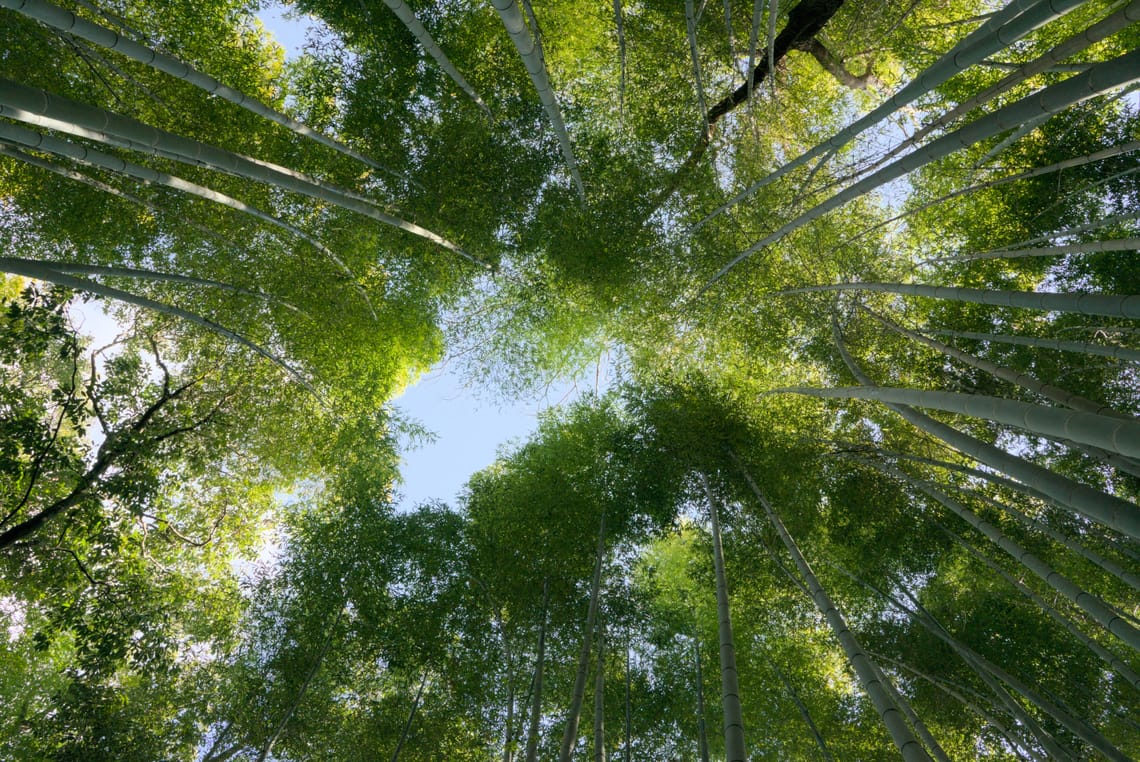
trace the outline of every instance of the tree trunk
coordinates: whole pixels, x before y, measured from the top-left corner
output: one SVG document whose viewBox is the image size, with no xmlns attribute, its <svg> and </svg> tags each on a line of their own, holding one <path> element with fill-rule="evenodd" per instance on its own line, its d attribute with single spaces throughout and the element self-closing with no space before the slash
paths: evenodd
<svg viewBox="0 0 1140 762">
<path fill-rule="evenodd" d="M 595 762 L 606 762 L 604 720 L 604 648 L 605 642 L 604 623 L 599 620 L 597 634 L 597 660 L 595 680 L 594 699 L 594 756 Z"/>
<path fill-rule="evenodd" d="M 995 290 L 915 284 L 871 282 L 855 282 L 812 286 L 778 292 L 782 295 L 836 291 L 868 291 L 1005 307 L 1135 319 L 1140 319 L 1140 295 L 1126 295 L 1087 293 L 1049 293 Z M 1138 64 L 1140 64 L 1140 50 L 1138 50 Z"/>
<path fill-rule="evenodd" d="M 68 11 L 45 0 L 0 0 L 0 7 L 17 11 L 50 27 L 119 53 L 190 84 L 212 95 L 235 104 L 259 116 L 284 127 L 296 134 L 314 141 L 375 168 L 400 177 L 400 175 L 340 142 L 313 129 L 243 93 L 233 89 L 182 61 L 133 41 L 112 30 L 83 19 Z"/>
<path fill-rule="evenodd" d="M 807 707 L 783 671 L 773 661 L 769 661 L 788 694 L 796 705 L 805 723 L 808 727 L 825 762 L 834 762 L 834 758 L 829 749 L 824 738 L 815 723 Z"/>
<path fill-rule="evenodd" d="M 0 114 L 27 123 L 38 124 L 104 143 L 124 144 L 132 150 L 149 152 L 189 164 L 200 164 L 254 182 L 262 183 L 332 204 L 368 217 L 430 241 L 483 267 L 488 267 L 456 245 L 427 229 L 389 214 L 373 201 L 357 193 L 332 185 L 281 166 L 254 159 L 152 127 L 136 120 L 8 80 L 0 79 Z"/>
<path fill-rule="evenodd" d="M 547 610 L 549 599 L 549 579 L 544 579 L 543 594 L 542 617 L 540 623 L 533 686 L 533 692 L 530 710 L 529 725 L 526 752 L 526 762 L 536 762 L 542 702 L 543 679 Z"/>
<path fill-rule="evenodd" d="M 404 725 L 396 747 L 390 762 L 398 762 L 399 755 L 408 737 L 416 713 L 420 704 L 426 683 L 427 677 L 427 670 L 425 669 L 415 697 L 407 719 Z"/>
<path fill-rule="evenodd" d="M 650 202 L 647 218 L 661 206 L 676 190 L 701 161 L 710 143 L 720 119 L 746 101 L 751 95 L 755 87 L 772 74 L 767 59 L 757 65 L 745 82 L 712 106 L 704 115 L 703 131 L 686 159 L 672 174 L 664 187 Z M 809 40 L 818 34 L 843 4 L 843 0 L 803 0 L 790 12 L 787 23 L 773 43 L 771 60 L 780 60 L 798 43 Z"/>
<path fill-rule="evenodd" d="M 592 637 L 597 617 L 601 577 L 605 551 L 605 514 L 603 513 L 600 520 L 596 558 L 587 617 L 585 625 L 572 698 L 567 717 L 559 758 L 561 762 L 569 762 L 577 742 L 581 709 L 583 704 L 589 659 L 592 648 Z"/>
<path fill-rule="evenodd" d="M 761 179 L 712 212 L 697 224 L 698 228 L 767 185 L 822 155 L 840 148 L 868 129 L 962 71 L 1007 46 L 1039 25 L 1080 5 L 1084 0 L 1066 0 L 1062 2 L 1036 3 L 1039 7 L 1033 15 L 1021 12 L 1031 3 L 1027 0 L 1014 0 L 962 40 L 933 64 L 884 103 L 836 134 Z M 803 42 L 817 35 L 818 31 L 802 38 Z M 1047 12 L 1044 17 L 1039 13 L 1043 10 Z"/>
<path fill-rule="evenodd" d="M 1110 346 L 1089 342 L 1061 340 L 1042 337 L 995 334 L 937 329 L 927 329 L 927 333 L 955 338 L 1013 345 L 1034 347 L 1034 348 L 1085 354 L 1132 362 L 1140 362 L 1140 350 L 1116 346 Z"/>
<path fill-rule="evenodd" d="M 562 154 L 578 192 L 581 203 L 585 203 L 585 191 L 570 139 L 548 76 L 540 45 L 538 28 L 528 31 L 517 0 L 492 0 L 492 5 L 498 13 L 525 66 L 558 139 Z"/>
<path fill-rule="evenodd" d="M 701 472 L 700 477 L 709 502 L 715 570 L 722 687 L 723 725 L 724 729 L 726 762 L 744 762 L 747 757 L 744 736 L 742 705 L 740 699 L 734 642 L 733 638 L 723 550 L 717 504 L 705 475 Z"/>
<path fill-rule="evenodd" d="M 904 405 L 890 404 L 889 407 L 913 425 L 928 434 L 941 440 L 965 455 L 1037 489 L 1065 506 L 1109 527 L 1134 538 L 1140 538 L 1140 516 L 1132 503 L 1083 485 L 958 431 Z M 861 371 L 846 348 L 837 322 L 833 318 L 833 329 L 838 349 L 845 362 L 860 383 L 872 385 L 873 381 Z"/>
<path fill-rule="evenodd" d="M 337 628 L 346 608 L 342 605 L 329 629 L 319 652 L 290 704 L 264 745 L 257 758 L 257 762 L 264 762 L 272 752 L 272 748 L 279 739 L 301 703 L 308 689 L 314 680 L 333 641 Z"/>
<path fill-rule="evenodd" d="M 1064 389 L 1040 381 L 1031 375 L 995 363 L 903 327 L 886 317 L 878 314 L 860 305 L 860 309 L 894 332 L 920 343 L 970 366 L 984 371 L 996 378 L 1021 387 L 1061 405 L 1084 412 L 1134 421 L 1134 417 L 1116 411 L 1109 406 L 1088 399 Z"/>
<path fill-rule="evenodd" d="M 920 490 L 961 518 L 999 547 L 1015 560 L 1038 577 L 1056 592 L 1067 598 L 1092 618 L 1135 650 L 1140 651 L 1140 631 L 1133 627 L 1110 606 L 1098 597 L 1088 592 L 1010 539 L 991 524 L 983 520 L 967 507 L 944 493 L 931 483 L 918 479 L 890 466 L 865 461 L 884 472 Z"/>
<path fill-rule="evenodd" d="M 852 399 L 873 400 L 889 404 L 929 408 L 983 419 L 1018 428 L 1035 435 L 1059 441 L 1069 440 L 1114 452 L 1127 457 L 1140 457 L 1140 422 L 1124 417 L 1114 417 L 1072 410 L 1063 410 L 1047 406 L 978 394 L 873 386 L 859 386 L 827 389 L 796 387 L 777 389 L 769 393 L 793 393 L 827 399 Z"/>
<path fill-rule="evenodd" d="M 1085 73 L 1070 78 L 971 122 L 954 132 L 935 140 L 859 181 L 805 212 L 755 243 L 724 266 L 701 290 L 706 290 L 740 262 L 774 242 L 828 213 L 873 190 L 960 149 L 1021 125 L 1026 121 L 1047 114 L 1055 114 L 1107 91 L 1140 80 L 1140 50 L 1134 50 L 1119 57 L 1092 67 Z M 1076 5 L 1079 0 L 1065 0 Z"/>
<path fill-rule="evenodd" d="M 107 154 L 14 125 L 5 123 L 0 125 L 0 138 L 70 159 L 82 165 L 102 169 L 132 178 L 146 184 L 159 185 L 236 210 L 291 234 L 314 247 L 332 261 L 353 281 L 357 278 L 336 255 L 321 243 L 299 228 L 237 199 L 176 176 L 123 160 L 115 156 Z"/>
<path fill-rule="evenodd" d="M 415 37 L 424 49 L 436 62 L 443 71 L 478 105 L 488 118 L 493 118 L 490 110 L 478 94 L 451 62 L 407 4 L 400 0 L 384 0 L 385 3 Z M 362 7 L 365 0 L 360 0 Z"/>
<path fill-rule="evenodd" d="M 1006 513 L 1027 527 L 1045 533 L 1055 541 L 1094 564 L 1133 589 L 1140 590 L 1140 577 L 1128 571 L 1113 561 L 1104 557 L 1063 533 L 1013 507 L 971 490 L 963 490 L 966 494 L 970 494 Z M 1068 506 L 1031 487 L 991 472 L 972 468 L 959 464 L 903 453 L 875 449 L 887 457 L 907 459 L 945 470 L 950 470 L 987 481 L 995 485 L 1004 487 L 1062 510 L 1069 510 Z"/>
<path fill-rule="evenodd" d="M 694 634 L 693 642 L 695 658 L 697 701 L 697 715 L 698 747 L 701 762 L 709 762 L 709 752 L 703 688 L 703 674 L 700 643 L 699 638 Z"/>
<path fill-rule="evenodd" d="M 631 756 L 632 752 L 631 747 L 631 687 L 630 664 L 630 654 L 631 648 L 627 639 L 627 642 L 624 681 L 625 679 L 625 707 L 624 740 L 624 762 L 631 762 Z"/>
<path fill-rule="evenodd" d="M 1140 691 L 1140 676 L 1116 655 L 1087 635 L 1070 619 L 1059 611 L 1046 600 L 983 553 L 962 537 L 946 528 L 941 526 L 944 533 L 976 559 L 980 561 L 1025 596 L 1037 604 L 1040 609 L 1072 635 L 1076 639 L 1092 651 L 1106 664 L 1135 689 Z"/>
<path fill-rule="evenodd" d="M 904 760 L 911 761 L 932 762 L 931 757 L 913 735 L 902 714 L 882 684 L 882 679 L 834 604 L 823 588 L 780 519 L 737 455 L 729 449 L 729 454 L 760 504 L 769 521 L 777 532 L 809 589 L 813 599 L 839 641 L 861 684 L 899 750 Z"/>
</svg>

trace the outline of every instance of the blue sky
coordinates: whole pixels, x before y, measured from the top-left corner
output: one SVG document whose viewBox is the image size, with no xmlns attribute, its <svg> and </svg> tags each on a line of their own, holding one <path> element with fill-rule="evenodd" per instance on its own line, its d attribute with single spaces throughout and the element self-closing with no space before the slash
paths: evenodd
<svg viewBox="0 0 1140 762">
<path fill-rule="evenodd" d="M 575 395 L 572 383 L 555 385 L 542 398 L 522 400 L 507 404 L 479 398 L 473 390 L 465 387 L 457 372 L 445 364 L 427 373 L 393 401 L 400 411 L 436 434 L 435 442 L 403 453 L 401 507 L 407 509 L 428 500 L 439 499 L 452 505 L 469 476 L 493 463 L 499 447 L 513 440 L 522 440 L 534 430 L 541 410 L 569 399 Z M 288 57 L 298 55 L 304 42 L 305 30 L 313 21 L 305 18 L 286 18 L 281 6 L 273 5 L 257 13 L 263 24 L 285 50 Z M 608 381 L 603 363 L 602 387 Z M 591 373 L 588 386 L 593 389 L 594 379 Z"/>
</svg>

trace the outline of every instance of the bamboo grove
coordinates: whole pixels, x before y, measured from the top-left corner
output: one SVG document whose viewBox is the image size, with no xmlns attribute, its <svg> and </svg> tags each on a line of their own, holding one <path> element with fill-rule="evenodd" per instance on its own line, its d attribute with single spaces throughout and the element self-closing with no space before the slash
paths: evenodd
<svg viewBox="0 0 1140 762">
<path fill-rule="evenodd" d="M 303 53 L 286 58 L 247 0 L 0 0 L 0 640 L 0 758 L 19 760 L 752 760 L 1127 760 L 1140 756 L 1140 264 L 1140 100 L 1140 2 L 1125 0 L 837 0 L 685 2 L 294 0 L 287 8 L 310 29 Z M 390 401 L 428 369 L 446 361 L 492 399 L 528 398 L 557 382 L 592 377 L 604 356 L 617 365 L 617 382 L 546 411 L 530 439 L 511 444 L 452 501 L 400 505 L 400 451 L 425 433 Z M 115 317 L 117 336 L 87 339 L 75 323 L 96 305 Z"/>
</svg>

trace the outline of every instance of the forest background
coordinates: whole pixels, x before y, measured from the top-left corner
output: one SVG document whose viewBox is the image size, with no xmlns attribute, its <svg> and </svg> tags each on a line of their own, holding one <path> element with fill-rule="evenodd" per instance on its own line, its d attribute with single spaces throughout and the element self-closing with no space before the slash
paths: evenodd
<svg viewBox="0 0 1140 762">
<path fill-rule="evenodd" d="M 0 0 L 0 298 L 0 617 L 0 757 L 23 760 L 682 759 L 1129 759 L 1140 755 L 1140 547 L 1136 224 L 1140 2 L 858 0 L 515 3 L 300 0 L 292 7 L 318 20 L 301 56 L 287 60 L 257 20 L 257 4 L 232 0 Z M 400 449 L 426 433 L 389 403 L 429 368 L 447 361 L 488 399 L 523 401 L 600 370 L 603 357 L 614 369 L 609 388 L 546 412 L 533 435 L 469 478 L 458 498 L 396 511 Z M 121 335 L 91 344 L 71 324 L 76 303 L 93 300 L 118 318 Z"/>
</svg>

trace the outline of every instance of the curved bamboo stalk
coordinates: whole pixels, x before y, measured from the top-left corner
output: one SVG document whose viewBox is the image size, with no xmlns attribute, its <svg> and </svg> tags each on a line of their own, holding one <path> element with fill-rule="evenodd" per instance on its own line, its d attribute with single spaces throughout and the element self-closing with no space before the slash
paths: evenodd
<svg viewBox="0 0 1140 762">
<path fill-rule="evenodd" d="M 990 690 L 1011 716 L 1027 728 L 1047 752 L 1051 760 L 1073 760 L 1074 756 L 1060 746 L 1056 739 L 1013 697 L 1002 682 L 1028 698 L 1032 691 L 1020 681 L 1001 670 L 954 636 L 904 587 L 899 587 L 901 593 L 913 604 L 913 609 L 900 601 L 898 597 L 839 567 L 835 567 L 847 576 L 876 594 L 902 612 L 952 649 L 955 653 Z M 1058 709 L 1045 701 L 1049 706 L 1049 710 L 1039 704 L 1038 708 L 1052 715 L 1051 709 Z M 1057 711 L 1057 716 L 1068 717 L 1063 711 Z M 999 671 L 1009 679 L 999 676 Z"/>
<path fill-rule="evenodd" d="M 875 400 L 880 402 L 939 410 L 984 419 L 1019 428 L 1034 434 L 1056 440 L 1071 440 L 1132 457 L 1140 456 L 1140 422 L 1072 410 L 1063 410 L 1042 405 L 984 395 L 875 386 L 821 389 L 808 387 L 787 387 L 771 391 L 766 394 L 792 393 L 822 398 Z"/>
<path fill-rule="evenodd" d="M 867 291 L 1007 307 L 1135 319 L 1140 319 L 1140 295 L 1127 295 L 1084 293 L 1047 293 L 995 290 L 915 284 L 871 282 L 851 282 L 819 285 L 781 291 L 776 295 L 783 295 L 843 291 Z"/>
<path fill-rule="evenodd" d="M 1099 356 L 1133 362 L 1140 362 L 1140 351 L 1123 347 L 1102 345 L 1096 343 L 1038 337 L 958 331 L 943 329 L 926 329 L 926 332 L 936 335 L 987 342 L 1000 343 Z"/>
<path fill-rule="evenodd" d="M 973 545 L 959 535 L 940 525 L 943 532 L 967 551 L 970 555 L 984 564 L 1005 581 L 1035 603 L 1040 609 L 1072 635 L 1076 639 L 1092 651 L 1107 665 L 1134 688 L 1140 691 L 1140 676 L 1116 655 L 1083 632 L 1073 621 L 1059 611 L 1038 594 L 980 551 Z"/>
<path fill-rule="evenodd" d="M 1140 577 L 1047 524 L 1026 514 L 1018 509 L 973 490 L 963 489 L 964 493 L 980 499 L 1007 514 L 1030 529 L 1044 533 L 1056 542 L 1095 565 L 1133 589 L 1140 590 Z M 1063 510 L 1069 510 L 1069 506 L 1029 486 L 989 471 L 984 471 L 960 464 L 904 453 L 874 448 L 877 452 L 886 457 L 900 458 L 942 469 L 956 472 L 997 485 Z"/>
<path fill-rule="evenodd" d="M 861 684 L 888 730 L 904 760 L 919 760 L 923 762 L 932 762 L 931 758 L 912 734 L 901 713 L 882 684 L 882 679 L 834 604 L 819 582 L 780 519 L 737 455 L 729 449 L 729 455 L 762 507 L 768 519 L 778 534 L 811 592 L 811 596 L 839 641 Z"/>
<path fill-rule="evenodd" d="M 37 89 L 24 86 L 9 80 L 0 79 L 0 114 L 16 120 L 44 126 L 105 143 L 115 143 L 108 137 L 126 141 L 131 149 L 173 157 L 184 163 L 204 166 L 245 179 L 297 193 L 353 211 L 432 242 L 485 268 L 489 267 L 438 234 L 383 211 L 376 203 L 360 195 L 278 165 L 238 154 L 152 127 L 136 120 Z"/>
<path fill-rule="evenodd" d="M 1059 387 L 1041 382 L 1030 374 L 1018 371 L 995 363 L 903 327 L 885 316 L 877 313 L 860 304 L 859 310 L 868 314 L 880 323 L 899 335 L 913 340 L 972 367 L 982 370 L 996 378 L 1021 387 L 1063 406 L 1089 413 L 1127 420 L 1135 420 L 1132 416 L 1117 412 L 1109 406 L 1088 399 Z"/>
<path fill-rule="evenodd" d="M 1097 596 L 1091 594 L 1010 539 L 996 527 L 980 518 L 966 506 L 942 492 L 937 486 L 925 480 L 919 479 L 889 465 L 872 463 L 875 467 L 923 492 L 969 524 L 1020 564 L 1036 575 L 1056 592 L 1067 598 L 1107 630 L 1134 649 L 1140 651 L 1140 631 L 1133 627 L 1110 606 Z"/>
<path fill-rule="evenodd" d="M 170 213 L 164 209 L 160 205 L 127 192 L 70 168 L 46 160 L 21 150 L 10 144 L 3 142 L 0 137 L 0 153 L 93 188 L 125 201 L 146 209 L 157 215 L 164 216 Z M 240 251 L 246 251 L 245 249 L 211 228 L 191 220 L 180 220 L 206 237 L 212 238 L 228 248 Z"/>
<path fill-rule="evenodd" d="M 306 389 L 319 399 L 324 398 L 302 373 L 278 356 L 242 335 L 189 311 L 89 280 L 65 274 L 53 269 L 45 263 L 0 257 L 0 271 L 33 278 L 130 304 L 149 310 L 181 319 L 198 326 L 229 340 L 246 347 L 284 370 Z"/>
<path fill-rule="evenodd" d="M 972 698 L 963 692 L 962 687 L 920 670 L 911 665 L 877 652 L 867 651 L 874 659 L 891 665 L 929 683 L 964 706 L 989 725 L 1001 735 L 1020 759 L 1044 760 L 1042 756 L 1014 735 L 1005 722 L 997 717 L 988 709 L 978 705 L 977 700 L 985 698 L 977 694 Z"/>
<path fill-rule="evenodd" d="M 401 175 L 339 141 L 323 134 L 241 92 L 227 86 L 183 61 L 148 47 L 107 28 L 84 19 L 46 0 L 0 0 L 0 7 L 16 11 L 59 31 L 74 35 L 96 45 L 113 50 L 131 59 L 175 77 L 219 98 L 235 104 L 290 131 L 396 177 Z"/>
<path fill-rule="evenodd" d="M 702 294 L 740 262 L 779 239 L 872 190 L 956 151 L 1041 116 L 1052 115 L 1116 87 L 1140 81 L 1140 50 L 1134 50 L 1119 57 L 1092 67 L 1084 74 L 1075 76 L 1002 108 L 938 139 L 866 177 L 805 212 L 755 243 L 724 266 L 702 289 Z"/>
<path fill-rule="evenodd" d="M 847 246 L 877 230 L 952 200 L 971 193 L 1031 178 L 1038 177 L 1133 152 L 1140 149 L 1140 141 L 1132 141 L 1066 160 L 962 188 L 908 209 L 862 230 L 826 251 L 823 256 L 827 257 L 842 247 Z M 1140 211 L 1109 218 L 1112 222 L 1140 218 Z"/>
<path fill-rule="evenodd" d="M 572 145 L 548 76 L 540 47 L 537 43 L 538 29 L 533 30 L 534 38 L 528 30 L 516 0 L 492 0 L 492 5 L 498 13 L 511 39 L 520 55 L 558 139 L 563 156 L 578 192 L 580 200 L 584 205 L 586 199 L 584 187 L 573 151 Z"/>
<path fill-rule="evenodd" d="M 913 135 L 889 150 L 879 159 L 880 163 L 900 153 L 907 148 L 917 144 L 934 131 L 962 117 L 1018 85 L 1062 62 L 1127 27 L 1140 18 L 1140 0 L 1133 0 L 1129 4 L 1113 13 L 1092 26 L 1071 36 L 1034 60 L 1020 66 L 1000 81 L 980 92 L 966 99 L 921 128 Z"/>
<path fill-rule="evenodd" d="M 890 408 L 916 427 L 969 457 L 1040 491 L 1064 506 L 1132 538 L 1140 538 L 1140 512 L 1134 504 L 1071 480 L 961 432 L 905 405 L 889 404 Z M 874 382 L 862 371 L 848 352 L 837 322 L 833 319 L 833 329 L 838 349 L 845 363 L 859 382 L 869 386 Z"/>
<path fill-rule="evenodd" d="M 605 539 L 606 517 L 603 512 L 600 520 L 595 565 L 591 587 L 590 599 L 583 636 L 583 642 L 579 652 L 578 665 L 571 702 L 568 712 L 560 752 L 560 762 L 569 762 L 578 740 L 578 732 L 581 710 L 584 699 L 587 672 L 595 624 L 598 614 L 602 570 L 605 554 Z"/>
<path fill-rule="evenodd" d="M 480 108 L 488 118 L 493 118 L 491 111 L 474 89 L 452 63 L 408 5 L 401 0 L 383 0 L 389 9 L 394 13 L 413 35 L 424 49 L 436 62 L 440 67 Z"/>
<path fill-rule="evenodd" d="M 718 628 L 722 689 L 723 729 L 725 740 L 725 762 L 744 762 L 747 758 L 744 736 L 743 716 L 731 620 L 719 515 L 717 504 L 705 475 L 700 473 L 700 479 L 707 497 L 712 528 L 718 619 Z"/>
<path fill-rule="evenodd" d="M 1085 242 L 1073 244 L 1022 249 L 1007 249 L 942 257 L 925 260 L 922 264 L 962 263 L 972 261 L 994 259 L 1009 259 L 1054 256 L 1112 251 L 1134 251 L 1140 248 L 1140 238 L 1124 238 Z"/>
<path fill-rule="evenodd" d="M 1053 3 L 1033 2 L 1029 0 L 1014 0 L 951 49 L 932 65 L 885 102 L 849 126 L 757 181 L 708 215 L 694 226 L 694 231 L 772 182 L 826 153 L 840 148 L 867 129 L 967 68 L 1010 44 L 1042 24 L 1077 7 L 1084 0 L 1065 0 Z M 1023 12 L 1027 7 L 1033 7 L 1034 13 Z"/>
<path fill-rule="evenodd" d="M 145 269 L 95 265 L 54 260 L 32 260 L 23 258 L 3 257 L 0 261 L 12 263 L 24 263 L 32 265 L 44 265 L 59 272 L 67 274 L 96 275 L 173 283 L 217 289 L 279 304 L 293 311 L 301 312 L 298 308 L 270 294 L 246 289 L 223 282 L 183 275 L 166 273 Z"/>
<path fill-rule="evenodd" d="M 317 249 L 341 269 L 350 280 L 355 281 L 356 277 L 343 261 L 331 250 L 299 228 L 230 196 L 175 176 L 140 165 L 76 144 L 65 141 L 11 124 L 0 122 L 0 139 L 6 140 L 67 158 L 83 165 L 103 169 L 130 177 L 146 184 L 154 184 L 166 187 L 234 209 L 291 234 Z"/>
</svg>

